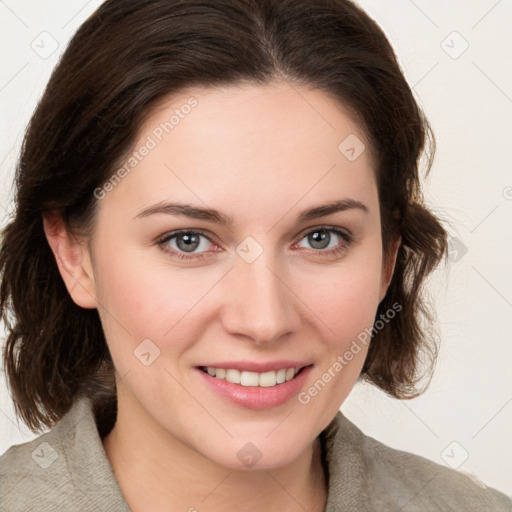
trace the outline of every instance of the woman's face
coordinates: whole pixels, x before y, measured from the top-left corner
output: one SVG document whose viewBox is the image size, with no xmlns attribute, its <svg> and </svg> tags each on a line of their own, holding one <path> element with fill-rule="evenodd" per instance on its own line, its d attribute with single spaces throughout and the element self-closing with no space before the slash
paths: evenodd
<svg viewBox="0 0 512 512">
<path fill-rule="evenodd" d="M 334 416 L 358 378 L 368 349 L 361 334 L 371 329 L 379 302 L 386 292 L 391 267 L 384 265 L 376 179 L 362 131 L 331 98 L 321 91 L 278 83 L 272 85 L 190 90 L 158 106 L 145 123 L 133 150 L 137 153 L 113 182 L 99 193 L 98 215 L 90 253 L 98 309 L 119 379 L 118 394 L 120 407 L 129 413 L 132 427 L 186 446 L 207 459 L 231 468 L 274 468 L 290 462 L 306 449 Z M 286 369 L 308 367 L 288 382 L 271 385 L 293 374 Z M 206 374 L 203 367 L 220 368 L 219 377 Z M 249 386 L 233 383 L 239 377 Z M 338 202 L 338 210 L 324 208 Z"/>
</svg>

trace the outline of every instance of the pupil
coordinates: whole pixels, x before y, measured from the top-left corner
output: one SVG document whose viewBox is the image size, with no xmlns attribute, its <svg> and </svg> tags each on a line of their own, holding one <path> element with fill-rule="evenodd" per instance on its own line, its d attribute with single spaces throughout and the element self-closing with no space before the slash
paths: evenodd
<svg viewBox="0 0 512 512">
<path fill-rule="evenodd" d="M 310 235 L 312 246 L 316 248 L 324 248 L 328 246 L 328 241 L 326 245 L 321 242 L 325 242 L 325 240 L 329 238 L 329 234 L 325 231 L 316 231 Z M 319 247 L 314 244 L 320 244 L 320 247 Z"/>
<path fill-rule="evenodd" d="M 177 244 L 181 250 L 183 250 L 187 252 L 191 252 L 197 248 L 198 242 L 198 238 L 196 235 L 192 234 L 193 235 L 187 234 L 182 234 L 180 235 L 179 235 L 177 240 Z M 180 241 L 186 242 L 185 243 L 184 247 L 180 246 Z"/>
</svg>

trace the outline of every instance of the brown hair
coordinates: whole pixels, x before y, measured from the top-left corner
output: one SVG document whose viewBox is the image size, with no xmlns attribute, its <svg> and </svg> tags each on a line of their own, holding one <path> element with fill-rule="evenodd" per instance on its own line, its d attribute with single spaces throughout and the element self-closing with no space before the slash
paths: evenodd
<svg viewBox="0 0 512 512">
<path fill-rule="evenodd" d="M 351 110 L 366 134 L 372 153 L 377 156 L 377 175 L 382 223 L 383 247 L 386 255 L 394 235 L 402 236 L 396 267 L 388 293 L 378 308 L 376 320 L 399 304 L 402 311 L 373 335 L 361 376 L 397 399 L 417 396 L 421 362 L 426 362 L 426 373 L 431 376 L 437 353 L 436 338 L 421 288 L 426 278 L 446 254 L 446 233 L 438 220 L 424 205 L 419 184 L 418 161 L 429 140 L 428 174 L 436 145 L 429 123 L 416 102 L 383 31 L 365 12 L 347 0 L 108 0 L 82 24 L 59 61 L 26 130 L 16 170 L 16 208 L 14 217 L 4 229 L 0 255 L 0 308 L 8 333 L 4 354 L 7 379 L 17 415 L 35 432 L 52 425 L 66 413 L 80 394 L 89 394 L 106 431 L 111 428 L 116 404 L 114 370 L 97 309 L 83 309 L 74 303 L 65 287 L 43 229 L 43 213 L 55 211 L 62 215 L 71 233 L 91 234 L 97 203 L 93 190 L 105 183 L 134 144 L 138 130 L 157 101 L 192 86 L 215 86 L 245 82 L 266 85 L 274 78 L 323 90 Z"/>
</svg>

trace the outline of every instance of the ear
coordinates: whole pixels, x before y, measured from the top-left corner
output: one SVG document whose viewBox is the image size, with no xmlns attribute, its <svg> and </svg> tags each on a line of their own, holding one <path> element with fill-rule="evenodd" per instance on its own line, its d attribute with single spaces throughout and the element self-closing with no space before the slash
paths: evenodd
<svg viewBox="0 0 512 512">
<path fill-rule="evenodd" d="M 56 213 L 43 214 L 43 224 L 46 237 L 55 257 L 61 276 L 72 299 L 78 306 L 88 309 L 92 309 L 97 307 L 94 278 L 89 251 L 85 242 L 79 241 L 71 236 L 61 216 Z"/>
<path fill-rule="evenodd" d="M 391 245 L 388 252 L 387 257 L 383 257 L 383 261 L 381 279 L 381 288 L 379 300 L 379 304 L 383 300 L 386 294 L 393 276 L 396 264 L 397 257 L 398 251 L 402 241 L 400 235 L 391 241 Z"/>
</svg>

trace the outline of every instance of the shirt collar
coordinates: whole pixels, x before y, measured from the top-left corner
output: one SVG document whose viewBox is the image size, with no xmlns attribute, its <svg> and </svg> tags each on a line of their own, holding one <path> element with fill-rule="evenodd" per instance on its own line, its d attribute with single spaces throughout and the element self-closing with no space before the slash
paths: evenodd
<svg viewBox="0 0 512 512">
<path fill-rule="evenodd" d="M 328 495 L 325 512 L 338 512 L 342 510 L 348 510 L 356 512 L 363 512 L 370 509 L 367 503 L 367 492 L 366 485 L 369 466 L 363 451 L 364 441 L 364 435 L 361 430 L 343 415 L 339 410 L 336 415 L 319 436 L 322 443 L 322 457 L 328 480 Z"/>
<path fill-rule="evenodd" d="M 109 510 L 123 512 L 130 512 L 104 449 L 98 430 L 90 398 L 86 396 L 79 397 L 70 410 L 54 427 L 55 439 L 62 440 L 61 450 L 65 457 L 74 484 L 84 495 L 85 501 L 90 500 L 101 510 Z M 322 447 L 322 460 L 328 484 L 328 494 L 325 512 L 338 512 L 342 509 L 352 511 L 363 512 L 369 509 L 366 503 L 365 477 L 368 473 L 368 463 L 362 452 L 364 441 L 364 434 L 339 411 L 319 436 Z M 107 502 L 109 507 L 105 509 Z"/>
<path fill-rule="evenodd" d="M 98 432 L 90 398 L 83 396 L 76 400 L 72 407 L 64 417 L 57 423 L 52 431 L 61 444 L 60 448 L 65 458 L 73 484 L 84 497 L 84 504 L 91 500 L 98 510 L 126 512 L 130 511 L 119 486 L 103 446 L 101 438 Z"/>
</svg>

